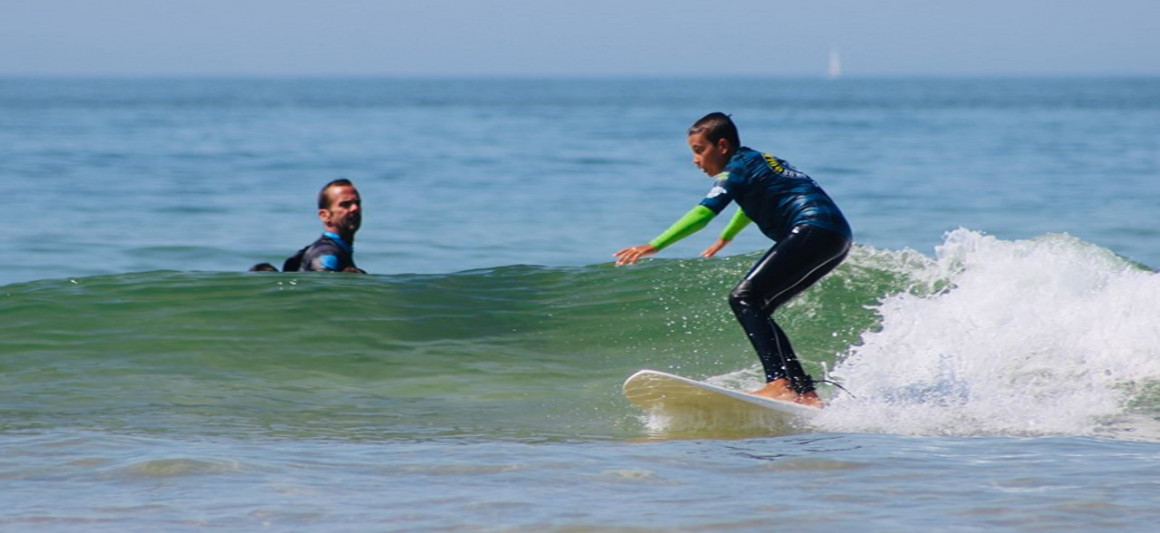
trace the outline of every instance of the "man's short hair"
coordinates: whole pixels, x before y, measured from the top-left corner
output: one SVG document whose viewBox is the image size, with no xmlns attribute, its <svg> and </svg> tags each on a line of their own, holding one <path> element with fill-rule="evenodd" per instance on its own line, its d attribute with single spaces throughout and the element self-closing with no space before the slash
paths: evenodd
<svg viewBox="0 0 1160 533">
<path fill-rule="evenodd" d="M 320 190 L 318 197 L 318 209 L 328 209 L 330 206 L 330 199 L 327 192 L 331 187 L 344 186 L 349 186 L 353 187 L 353 183 L 349 179 L 342 178 L 336 179 L 329 182 Z"/>
<path fill-rule="evenodd" d="M 703 133 L 708 141 L 715 144 L 721 139 L 725 139 L 730 143 L 732 148 L 736 149 L 740 147 L 739 135 L 736 127 L 729 115 L 719 112 L 713 112 L 701 118 L 690 127 L 687 134 L 691 136 L 696 134 Z"/>
</svg>

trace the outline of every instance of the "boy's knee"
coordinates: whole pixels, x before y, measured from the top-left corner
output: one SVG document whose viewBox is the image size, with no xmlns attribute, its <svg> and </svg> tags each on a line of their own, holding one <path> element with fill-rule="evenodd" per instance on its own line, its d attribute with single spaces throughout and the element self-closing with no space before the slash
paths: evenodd
<svg viewBox="0 0 1160 533">
<path fill-rule="evenodd" d="M 737 285 L 730 293 L 728 298 L 730 306 L 735 312 L 739 312 L 747 308 L 753 308 L 755 309 L 760 307 L 760 302 L 755 298 L 756 294 L 750 282 L 746 280 Z"/>
</svg>

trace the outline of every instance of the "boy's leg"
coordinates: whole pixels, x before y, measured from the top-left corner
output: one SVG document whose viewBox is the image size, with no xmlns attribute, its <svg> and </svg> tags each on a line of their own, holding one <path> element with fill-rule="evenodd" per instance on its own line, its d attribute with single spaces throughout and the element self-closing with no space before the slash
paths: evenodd
<svg viewBox="0 0 1160 533">
<path fill-rule="evenodd" d="M 849 248 L 849 240 L 840 234 L 808 226 L 799 226 L 785 239 L 775 245 L 763 256 L 730 294 L 730 305 L 754 347 L 763 365 L 767 382 L 774 382 L 785 377 L 793 391 L 800 395 L 814 390 L 813 380 L 803 369 L 786 335 L 770 316 L 775 309 L 814 283 L 838 265 L 844 258 Z"/>
</svg>

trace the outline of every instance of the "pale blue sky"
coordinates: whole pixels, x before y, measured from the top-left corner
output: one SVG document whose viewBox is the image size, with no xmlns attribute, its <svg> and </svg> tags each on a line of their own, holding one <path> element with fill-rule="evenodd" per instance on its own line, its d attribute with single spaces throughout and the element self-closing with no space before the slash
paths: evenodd
<svg viewBox="0 0 1160 533">
<path fill-rule="evenodd" d="M 1160 75 L 1160 0 L 727 0 L 328 0 L 0 0 L 0 75 L 415 75 L 488 76 L 691 75 L 824 76 L 830 47 L 840 50 L 846 75 Z"/>
</svg>

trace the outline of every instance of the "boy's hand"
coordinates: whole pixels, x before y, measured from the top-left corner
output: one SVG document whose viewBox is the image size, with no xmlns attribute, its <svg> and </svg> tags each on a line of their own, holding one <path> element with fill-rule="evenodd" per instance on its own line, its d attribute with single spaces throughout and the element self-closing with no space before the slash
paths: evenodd
<svg viewBox="0 0 1160 533">
<path fill-rule="evenodd" d="M 707 258 L 712 257 L 729 243 L 730 241 L 725 240 L 718 238 L 716 242 L 702 252 L 701 256 Z"/>
<path fill-rule="evenodd" d="M 613 255 L 616 257 L 616 266 L 621 266 L 626 264 L 633 265 L 642 257 L 654 254 L 658 252 L 657 248 L 649 244 L 643 244 L 620 250 Z"/>
</svg>

